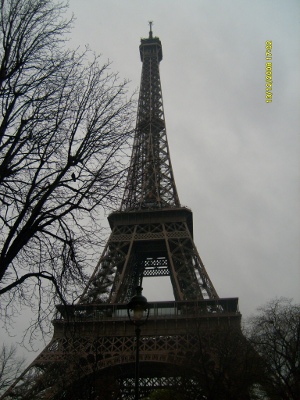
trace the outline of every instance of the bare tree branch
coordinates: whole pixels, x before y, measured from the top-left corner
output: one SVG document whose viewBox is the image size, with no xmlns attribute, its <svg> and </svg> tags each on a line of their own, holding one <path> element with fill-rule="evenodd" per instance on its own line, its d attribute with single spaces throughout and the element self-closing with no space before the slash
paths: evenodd
<svg viewBox="0 0 300 400">
<path fill-rule="evenodd" d="M 0 20 L 0 103 L 2 118 L 0 125 L 0 290 L 2 310 L 2 317 L 9 317 L 15 310 L 11 304 L 21 302 L 31 307 L 36 297 L 40 304 L 53 304 L 57 295 L 61 301 L 74 301 L 84 284 L 87 268 L 94 264 L 95 246 L 101 246 L 101 216 L 104 210 L 113 207 L 117 204 L 127 165 L 127 148 L 132 136 L 132 123 L 134 119 L 133 97 L 127 97 L 128 81 L 121 81 L 116 73 L 112 73 L 110 63 L 102 63 L 100 58 L 87 50 L 81 53 L 66 49 L 66 35 L 71 28 L 72 20 L 65 20 L 66 3 L 53 0 L 2 0 Z M 41 288 L 40 280 L 51 282 L 51 286 Z"/>
<path fill-rule="evenodd" d="M 259 309 L 259 314 L 251 318 L 248 322 L 249 326 L 248 335 L 252 344 L 264 361 L 266 372 L 266 381 L 272 399 L 295 400 L 299 398 L 300 388 L 300 305 L 293 304 L 291 299 L 282 298 L 275 299 Z"/>
<path fill-rule="evenodd" d="M 7 388 L 11 385 L 22 371 L 24 364 L 24 360 L 17 357 L 16 352 L 16 346 L 11 345 L 10 348 L 4 344 L 0 350 L 0 395 L 4 393 Z"/>
</svg>

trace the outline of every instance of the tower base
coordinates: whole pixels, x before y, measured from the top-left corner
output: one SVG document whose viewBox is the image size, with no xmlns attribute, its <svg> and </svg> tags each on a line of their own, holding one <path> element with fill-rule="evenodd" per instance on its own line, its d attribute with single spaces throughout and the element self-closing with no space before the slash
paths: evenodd
<svg viewBox="0 0 300 400">
<path fill-rule="evenodd" d="M 3 398 L 8 399 L 79 400 L 94 399 L 134 399 L 135 333 L 134 327 L 128 319 L 126 304 L 89 304 L 91 305 L 57 306 L 57 316 L 53 322 L 54 328 L 53 338 L 49 344 L 9 390 Z M 141 399 L 155 390 L 170 388 L 189 395 L 189 399 L 201 399 L 191 392 L 199 393 L 190 363 L 192 357 L 199 349 L 199 337 L 212 333 L 221 328 L 229 328 L 235 331 L 240 331 L 241 315 L 238 310 L 238 298 L 228 299 L 150 303 L 150 312 L 148 321 L 141 329 L 139 363 L 140 361 L 140 387 Z"/>
</svg>

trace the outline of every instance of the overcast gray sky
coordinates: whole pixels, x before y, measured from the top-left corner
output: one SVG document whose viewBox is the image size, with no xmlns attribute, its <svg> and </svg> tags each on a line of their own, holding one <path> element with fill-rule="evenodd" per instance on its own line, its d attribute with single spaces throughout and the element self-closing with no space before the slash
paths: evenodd
<svg viewBox="0 0 300 400">
<path fill-rule="evenodd" d="M 160 68 L 168 138 L 177 187 L 182 204 L 192 208 L 194 216 L 194 239 L 201 257 L 220 297 L 240 297 L 240 312 L 246 316 L 254 312 L 257 307 L 275 296 L 285 296 L 300 300 L 300 220 L 299 209 L 300 187 L 300 138 L 299 134 L 300 104 L 299 86 L 300 54 L 300 2 L 289 0 L 254 1 L 232 0 L 189 0 L 185 1 L 169 0 L 70 0 L 70 10 L 77 16 L 71 42 L 78 45 L 89 44 L 91 48 L 113 62 L 112 68 L 131 80 L 133 89 L 139 86 L 141 71 L 138 45 L 141 37 L 148 37 L 148 21 L 153 20 L 153 33 L 161 39 L 163 47 L 163 60 Z M 265 103 L 265 43 L 268 39 L 273 43 L 273 103 Z M 154 281 L 149 280 L 150 287 L 145 282 L 144 295 L 151 300 L 168 297 L 168 290 L 160 289 L 151 290 Z"/>
<path fill-rule="evenodd" d="M 300 184 L 299 174 L 300 168 L 300 94 L 299 72 L 300 68 L 300 2 L 296 0 L 180 0 L 70 0 L 70 10 L 76 17 L 71 46 L 86 45 L 113 62 L 112 69 L 119 72 L 121 77 L 130 79 L 132 91 L 140 85 L 141 65 L 139 54 L 140 37 L 148 37 L 148 21 L 153 20 L 153 34 L 161 39 L 163 48 L 163 60 L 160 68 L 168 138 L 175 177 L 181 203 L 191 208 L 194 216 L 194 239 L 201 257 L 220 297 L 239 297 L 240 311 L 246 317 L 271 298 L 285 296 L 300 301 L 300 217 L 299 212 Z M 272 40 L 273 103 L 265 104 L 265 43 Z M 171 296 L 166 281 L 153 291 L 151 281 L 144 289 L 144 295 L 150 300 L 162 300 Z"/>
</svg>

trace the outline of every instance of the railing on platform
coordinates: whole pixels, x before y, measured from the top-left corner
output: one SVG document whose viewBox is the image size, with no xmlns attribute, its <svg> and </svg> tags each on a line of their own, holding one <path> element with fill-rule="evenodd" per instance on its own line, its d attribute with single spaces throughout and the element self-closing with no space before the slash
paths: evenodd
<svg viewBox="0 0 300 400">
<path fill-rule="evenodd" d="M 149 318 L 164 318 L 168 317 L 177 318 L 185 318 L 189 316 L 194 316 L 206 314 L 239 314 L 238 303 L 238 298 L 221 298 L 223 299 L 184 301 L 175 301 L 149 302 L 150 311 Z M 111 304 L 103 303 L 101 304 L 75 305 L 56 305 L 57 311 L 56 319 L 60 319 L 91 320 L 118 320 L 127 319 L 127 304 Z"/>
</svg>

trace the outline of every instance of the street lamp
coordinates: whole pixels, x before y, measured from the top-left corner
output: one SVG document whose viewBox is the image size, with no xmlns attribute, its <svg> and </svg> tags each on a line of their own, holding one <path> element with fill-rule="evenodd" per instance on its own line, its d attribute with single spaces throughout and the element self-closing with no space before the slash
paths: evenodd
<svg viewBox="0 0 300 400">
<path fill-rule="evenodd" d="M 130 301 L 127 306 L 127 311 L 130 322 L 131 322 L 135 325 L 136 343 L 135 371 L 135 400 L 139 400 L 139 349 L 140 335 L 141 331 L 140 327 L 147 322 L 149 315 L 149 306 L 146 298 L 141 294 L 143 289 L 140 285 L 136 289 L 136 295 L 132 297 Z"/>
</svg>

